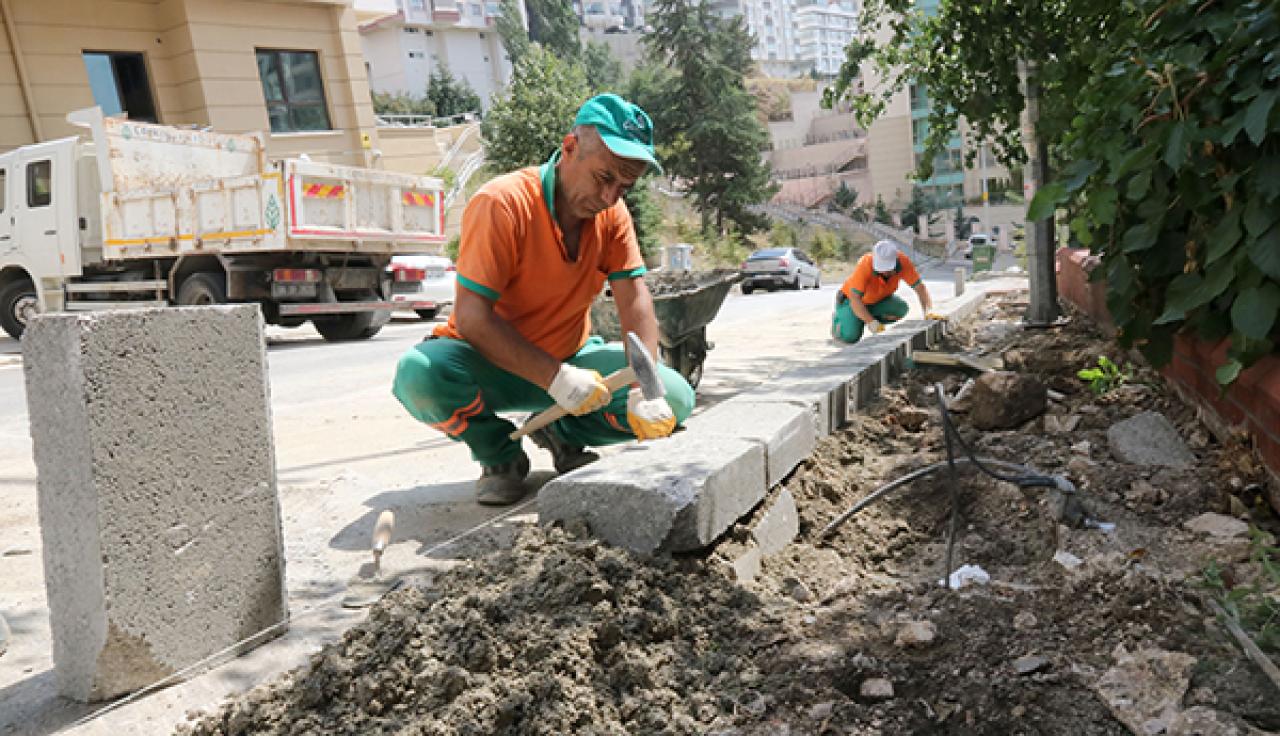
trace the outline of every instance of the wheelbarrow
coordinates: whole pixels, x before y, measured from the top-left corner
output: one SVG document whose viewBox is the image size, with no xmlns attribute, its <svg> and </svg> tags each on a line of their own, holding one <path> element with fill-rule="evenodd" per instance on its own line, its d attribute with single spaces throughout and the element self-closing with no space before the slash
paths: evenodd
<svg viewBox="0 0 1280 736">
<path fill-rule="evenodd" d="M 654 307 L 659 330 L 660 357 L 664 363 L 678 372 L 695 388 L 700 382 L 707 353 L 715 346 L 706 338 L 706 327 L 716 316 L 733 284 L 742 278 L 737 270 L 724 269 L 704 272 L 657 272 L 646 274 L 645 279 L 653 295 Z M 594 300 L 591 310 L 593 332 L 607 341 L 620 341 L 622 336 L 616 308 L 608 289 Z"/>
</svg>

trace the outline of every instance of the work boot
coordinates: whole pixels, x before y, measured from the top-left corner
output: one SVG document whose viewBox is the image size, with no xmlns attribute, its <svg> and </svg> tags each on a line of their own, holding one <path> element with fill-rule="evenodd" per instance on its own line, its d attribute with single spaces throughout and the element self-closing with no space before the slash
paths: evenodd
<svg viewBox="0 0 1280 736">
<path fill-rule="evenodd" d="M 536 445 L 551 452 L 555 469 L 558 473 L 563 474 L 584 466 L 599 459 L 599 455 L 586 449 L 582 446 L 570 445 L 559 438 L 549 427 L 533 431 L 529 436 Z"/>
<path fill-rule="evenodd" d="M 524 481 L 530 470 L 530 460 L 522 450 L 517 457 L 506 463 L 482 467 L 482 475 L 476 483 L 476 500 L 480 505 L 503 506 L 517 503 L 526 493 Z"/>
</svg>

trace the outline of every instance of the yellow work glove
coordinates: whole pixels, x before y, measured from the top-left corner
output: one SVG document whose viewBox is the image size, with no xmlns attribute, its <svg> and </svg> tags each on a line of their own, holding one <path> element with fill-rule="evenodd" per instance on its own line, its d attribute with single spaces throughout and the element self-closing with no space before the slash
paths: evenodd
<svg viewBox="0 0 1280 736">
<path fill-rule="evenodd" d="M 867 329 L 874 334 L 880 333 L 884 331 L 885 327 L 880 321 L 873 320 L 867 324 Z"/>
<path fill-rule="evenodd" d="M 600 374 L 593 370 L 578 368 L 568 364 L 562 364 L 547 391 L 558 405 L 576 417 L 599 410 L 608 404 L 611 399 L 611 395 Z"/>
<path fill-rule="evenodd" d="M 942 321 L 946 319 L 946 317 L 936 312 L 932 311 L 927 311 L 925 315 L 925 320 L 937 320 Z"/>
<path fill-rule="evenodd" d="M 628 395 L 627 421 L 639 441 L 668 437 L 675 430 L 676 420 L 673 411 L 665 398 L 645 399 L 640 389 L 632 388 Z"/>
</svg>

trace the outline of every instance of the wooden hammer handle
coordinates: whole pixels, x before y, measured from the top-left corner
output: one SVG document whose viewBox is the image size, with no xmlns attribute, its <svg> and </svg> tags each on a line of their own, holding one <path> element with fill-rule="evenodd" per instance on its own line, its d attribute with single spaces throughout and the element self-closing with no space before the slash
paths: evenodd
<svg viewBox="0 0 1280 736">
<path fill-rule="evenodd" d="M 525 425 L 509 435 L 512 440 L 518 439 L 546 426 L 568 414 L 567 410 L 557 404 L 543 411 L 528 421 Z M 611 395 L 619 389 L 635 382 L 637 378 L 633 368 L 628 366 L 605 377 L 603 381 Z"/>
</svg>

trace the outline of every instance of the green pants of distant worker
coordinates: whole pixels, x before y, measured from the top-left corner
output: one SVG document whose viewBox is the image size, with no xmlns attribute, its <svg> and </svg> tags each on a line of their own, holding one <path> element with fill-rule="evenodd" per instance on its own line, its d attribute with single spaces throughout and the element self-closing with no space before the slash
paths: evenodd
<svg viewBox="0 0 1280 736">
<path fill-rule="evenodd" d="M 475 460 L 485 467 L 509 462 L 519 455 L 521 443 L 508 438 L 516 425 L 497 416 L 496 412 L 538 412 L 555 404 L 544 389 L 492 364 L 466 341 L 441 338 L 424 340 L 400 359 L 392 392 L 413 417 L 433 426 L 453 439 L 467 443 Z M 636 439 L 627 419 L 627 386 L 614 393 L 611 403 L 602 410 L 583 416 L 567 416 L 550 425 L 550 430 L 569 445 L 600 446 Z M 595 370 L 605 376 L 626 366 L 624 346 L 593 337 L 567 362 L 575 366 Z M 666 396 L 679 424 L 689 418 L 695 402 L 694 391 L 681 375 L 664 365 L 658 370 L 667 392 Z"/>
<path fill-rule="evenodd" d="M 848 300 L 841 300 L 834 310 L 832 332 L 835 337 L 847 343 L 856 343 L 862 338 L 865 324 L 853 311 Z M 909 306 L 904 300 L 893 294 L 877 302 L 867 306 L 868 310 L 875 319 L 883 323 L 900 320 L 908 314 Z"/>
</svg>

